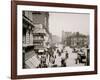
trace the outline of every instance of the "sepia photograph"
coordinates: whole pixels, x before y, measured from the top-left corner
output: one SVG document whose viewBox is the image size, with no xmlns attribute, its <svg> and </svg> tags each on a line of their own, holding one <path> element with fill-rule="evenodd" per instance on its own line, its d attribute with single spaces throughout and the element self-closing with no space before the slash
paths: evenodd
<svg viewBox="0 0 100 80">
<path fill-rule="evenodd" d="M 38 78 L 47 77 L 71 76 L 76 75 L 82 75 L 97 74 L 97 6 L 95 5 L 83 5 L 75 4 L 55 3 L 40 2 L 24 1 L 12 1 L 11 12 L 11 40 L 11 78 L 14 79 Z"/>
<path fill-rule="evenodd" d="M 82 13 L 58 12 L 52 12 L 34 11 L 23 11 L 22 14 L 22 22 L 23 20 L 22 28 L 23 32 L 22 37 L 22 47 L 23 51 L 22 55 L 23 59 L 23 67 L 24 69 L 37 68 L 46 68 L 61 67 L 65 67 L 84 66 L 89 66 L 90 64 L 90 57 L 89 36 L 89 27 L 90 15 L 87 13 Z"/>
</svg>

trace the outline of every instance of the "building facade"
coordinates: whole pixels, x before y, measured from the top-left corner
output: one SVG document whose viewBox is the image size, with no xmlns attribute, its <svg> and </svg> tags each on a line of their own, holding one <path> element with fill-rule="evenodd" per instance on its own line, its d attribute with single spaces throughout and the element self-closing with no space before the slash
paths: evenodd
<svg viewBox="0 0 100 80">
<path fill-rule="evenodd" d="M 65 34 L 67 33 L 66 31 L 64 35 L 62 35 L 64 39 L 63 40 L 63 44 L 67 46 L 74 47 L 89 47 L 89 36 L 88 35 L 84 35 L 78 32 L 71 33 L 69 34 Z M 68 31 L 68 33 L 69 33 L 69 32 Z M 64 36 L 65 36 L 65 37 L 64 38 Z"/>
<path fill-rule="evenodd" d="M 32 57 L 33 54 L 34 56 L 34 51 L 40 50 L 41 49 L 45 49 L 43 48 L 47 47 L 48 44 L 46 43 L 49 43 L 50 39 L 50 35 L 49 31 L 48 22 L 49 14 L 46 12 L 42 12 L 34 11 L 36 12 L 32 11 L 23 11 L 22 20 L 23 23 L 22 28 L 23 32 L 22 30 L 23 34 L 22 32 L 22 47 L 23 51 L 22 49 L 23 53 L 23 68 L 27 68 L 28 66 L 25 62 Z"/>
<path fill-rule="evenodd" d="M 70 39 L 68 37 L 72 36 L 72 32 L 66 32 L 62 31 L 62 41 L 63 45 L 70 45 Z M 66 39 L 67 39 L 67 40 L 66 41 Z"/>
<path fill-rule="evenodd" d="M 46 12 L 42 12 L 34 11 L 36 12 L 32 11 L 23 11 L 23 47 L 27 46 L 25 47 L 32 45 L 30 46 L 34 46 L 34 49 L 37 49 L 41 47 L 46 46 L 47 42 L 48 44 L 50 40 L 49 41 L 50 36 L 48 35 L 50 35 L 49 31 L 48 22 L 49 14 Z"/>
<path fill-rule="evenodd" d="M 47 47 L 47 43 L 49 43 L 50 35 L 49 29 L 48 25 L 49 13 L 45 12 L 40 12 L 36 11 L 38 12 L 32 12 L 33 18 L 32 16 L 33 22 L 33 23 L 35 26 L 33 33 L 34 41 L 33 39 L 34 49 L 42 49 L 46 47 Z"/>
</svg>

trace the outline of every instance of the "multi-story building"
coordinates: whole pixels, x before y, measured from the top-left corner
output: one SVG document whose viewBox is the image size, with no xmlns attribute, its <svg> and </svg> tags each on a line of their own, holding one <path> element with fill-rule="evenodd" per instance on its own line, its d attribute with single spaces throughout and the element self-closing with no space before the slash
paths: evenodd
<svg viewBox="0 0 100 80">
<path fill-rule="evenodd" d="M 43 49 L 44 48 L 44 44 L 45 38 L 44 37 L 46 34 L 46 32 L 42 25 L 43 24 L 37 24 L 36 26 L 35 24 L 35 28 L 33 32 L 33 37 L 34 37 L 33 41 L 34 49 Z M 37 25 L 39 27 L 36 27 Z"/>
<path fill-rule="evenodd" d="M 48 30 L 49 29 L 48 25 L 49 13 L 47 12 L 42 12 L 34 11 L 36 12 L 32 12 L 33 17 L 32 15 L 33 23 L 36 24 L 42 24 L 43 28 L 46 28 Z"/>
<path fill-rule="evenodd" d="M 69 39 L 68 36 L 69 38 L 72 34 L 72 32 L 66 32 L 62 31 L 62 41 L 63 45 L 69 45 L 69 42 L 67 42 L 71 40 L 68 40 Z M 67 41 L 66 40 L 67 38 Z"/>
<path fill-rule="evenodd" d="M 23 11 L 23 46 L 29 46 L 33 44 L 33 38 L 32 33 L 35 26 L 34 25 L 32 21 L 32 17 L 31 19 L 32 15 L 32 13 L 26 12 L 28 11 Z M 30 17 L 29 18 L 29 16 L 30 16 Z"/>
<path fill-rule="evenodd" d="M 33 54 L 34 56 L 33 51 L 34 51 L 33 48 L 34 50 L 33 39 L 33 31 L 35 26 L 34 26 L 32 18 L 32 13 L 31 13 L 27 11 L 23 11 L 22 22 L 23 20 L 22 31 L 23 29 L 22 34 L 23 32 L 22 37 L 22 41 L 23 55 L 23 68 L 26 68 L 27 66 L 25 63 L 25 61 L 29 59 Z"/>
<path fill-rule="evenodd" d="M 76 33 L 69 37 L 70 41 L 70 46 L 73 47 L 85 47 L 89 45 L 88 41 L 89 43 L 89 39 L 88 36 L 81 34 L 78 32 L 76 32 Z"/>
<path fill-rule="evenodd" d="M 69 34 L 71 35 L 67 35 L 66 32 L 64 36 L 68 36 L 66 37 L 64 37 L 63 41 L 64 39 L 63 43 L 67 46 L 76 47 L 85 47 L 89 46 L 89 37 L 90 36 L 81 34 L 78 32 L 74 32 L 74 33 Z"/>
<path fill-rule="evenodd" d="M 49 29 L 48 25 L 49 13 L 45 12 L 40 12 L 36 11 L 38 12 L 32 12 L 33 18 L 32 16 L 33 22 L 33 23 L 35 26 L 34 30 L 35 29 L 33 32 L 33 36 L 36 40 L 33 40 L 33 43 L 35 47 L 35 49 L 39 49 L 47 47 L 48 43 L 49 43 L 50 35 Z M 37 38 L 38 39 L 36 39 L 36 38 Z"/>
<path fill-rule="evenodd" d="M 37 47 L 37 50 L 40 46 L 43 47 L 41 46 L 46 46 L 45 42 L 46 43 L 49 43 L 49 40 L 50 36 L 48 35 L 50 35 L 48 26 L 48 22 L 49 14 L 46 12 L 42 12 L 34 11 L 36 12 L 32 11 L 23 11 L 23 46 L 29 46 L 27 45 L 32 46 L 34 46 L 36 50 Z"/>
<path fill-rule="evenodd" d="M 23 29 L 23 33 L 22 37 L 23 37 L 22 41 L 23 41 L 22 43 L 23 47 L 22 45 L 23 49 L 23 68 L 25 68 L 29 66 L 25 64 L 26 59 L 27 60 L 34 55 L 34 50 L 37 50 L 45 48 L 49 44 L 50 40 L 50 35 L 48 26 L 48 22 L 49 14 L 46 12 L 31 11 L 23 11 L 23 18 L 22 16 L 23 20 L 22 18 L 23 23 L 22 28 Z"/>
<path fill-rule="evenodd" d="M 61 43 L 61 41 L 60 37 L 56 35 L 52 35 L 51 44 L 52 47 L 56 46 L 56 45 Z"/>
</svg>

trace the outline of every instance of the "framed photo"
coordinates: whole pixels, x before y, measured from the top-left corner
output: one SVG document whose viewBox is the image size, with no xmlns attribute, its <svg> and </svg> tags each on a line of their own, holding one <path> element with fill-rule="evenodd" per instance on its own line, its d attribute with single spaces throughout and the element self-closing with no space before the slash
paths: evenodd
<svg viewBox="0 0 100 80">
<path fill-rule="evenodd" d="M 97 74 L 97 6 L 95 5 L 70 4 L 58 3 L 37 2 L 26 1 L 11 1 L 11 78 L 14 79 L 35 78 L 50 77 L 67 76 L 80 75 L 84 75 Z"/>
</svg>

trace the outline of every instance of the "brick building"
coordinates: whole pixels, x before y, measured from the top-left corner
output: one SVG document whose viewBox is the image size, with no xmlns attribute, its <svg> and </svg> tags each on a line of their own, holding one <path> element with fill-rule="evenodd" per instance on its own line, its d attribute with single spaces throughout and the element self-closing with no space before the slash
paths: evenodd
<svg viewBox="0 0 100 80">
<path fill-rule="evenodd" d="M 85 47 L 89 46 L 89 36 L 88 35 L 84 35 L 78 32 L 70 33 L 72 32 L 67 32 L 63 33 L 65 35 L 62 35 L 63 39 L 62 41 L 64 45 L 72 47 Z"/>
</svg>

